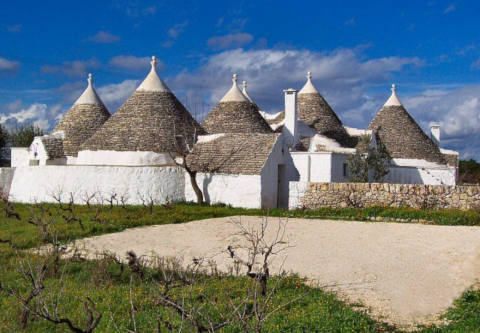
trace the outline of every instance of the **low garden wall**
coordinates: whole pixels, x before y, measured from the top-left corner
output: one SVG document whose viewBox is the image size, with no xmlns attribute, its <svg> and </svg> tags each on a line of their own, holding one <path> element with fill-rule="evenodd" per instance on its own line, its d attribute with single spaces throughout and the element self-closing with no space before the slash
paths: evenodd
<svg viewBox="0 0 480 333">
<path fill-rule="evenodd" d="M 298 208 L 315 209 L 325 207 L 366 207 L 375 206 L 408 207 L 424 209 L 446 209 L 450 208 L 463 210 L 480 208 L 480 185 L 472 186 L 455 186 L 433 185 L 407 184 L 351 183 L 309 183 L 304 194 L 298 201 Z"/>
</svg>

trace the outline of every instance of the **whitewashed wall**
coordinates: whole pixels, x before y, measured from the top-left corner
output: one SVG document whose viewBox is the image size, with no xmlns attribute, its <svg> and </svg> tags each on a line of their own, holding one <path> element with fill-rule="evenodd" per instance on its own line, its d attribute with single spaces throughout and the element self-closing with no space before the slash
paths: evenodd
<svg viewBox="0 0 480 333">
<path fill-rule="evenodd" d="M 29 148 L 23 147 L 13 147 L 15 148 L 11 148 L 11 165 L 12 167 L 23 166 L 28 166 L 29 164 Z"/>
<path fill-rule="evenodd" d="M 107 165 L 111 166 L 115 165 L 122 166 L 139 166 L 162 165 L 171 164 L 173 161 L 168 153 L 160 153 L 140 151 L 93 151 L 85 150 L 79 152 L 76 160 L 72 160 L 70 161 L 76 165 Z"/>
<path fill-rule="evenodd" d="M 262 170 L 261 177 L 261 207 L 265 209 L 270 209 L 278 207 L 278 201 L 282 202 L 282 198 L 279 198 L 279 190 L 281 195 L 288 196 L 288 182 L 286 168 L 283 175 L 279 175 L 279 165 L 285 165 L 284 153 L 287 149 L 284 145 L 284 138 L 280 137 L 277 141 L 272 149 L 272 151 Z M 282 182 L 279 184 L 279 176 L 283 177 Z M 283 198 L 286 203 L 289 198 Z M 282 186 L 284 187 L 279 189 L 278 185 Z"/>
<path fill-rule="evenodd" d="M 128 198 L 127 203 L 132 204 L 141 204 L 142 200 L 152 196 L 157 204 L 184 200 L 184 170 L 176 167 L 122 167 L 100 166 L 38 166 L 34 167 L 19 167 L 15 169 L 10 191 L 10 196 L 14 202 L 55 202 L 52 195 L 62 193 L 63 200 L 68 200 L 71 192 L 74 196 L 75 202 L 80 204 L 84 203 L 84 197 L 96 193 L 98 198 L 110 197 L 111 194 L 116 193 L 117 197 L 124 196 Z"/>
<path fill-rule="evenodd" d="M 15 170 L 15 168 L 10 168 L 4 167 L 6 168 L 0 168 L 0 194 L 3 195 L 8 196 L 10 191 L 12 181 Z"/>
<path fill-rule="evenodd" d="M 432 168 L 398 167 L 398 166 L 389 168 L 389 172 L 384 181 L 388 183 L 411 184 L 440 185 L 456 185 L 456 172 L 455 168 Z"/>
<path fill-rule="evenodd" d="M 223 203 L 238 207 L 253 208 L 261 208 L 261 175 L 229 175 L 221 174 L 199 173 L 196 178 L 198 184 L 204 195 L 205 202 L 210 203 Z M 196 201 L 196 196 L 191 185 L 188 174 L 185 174 L 185 201 Z"/>
<path fill-rule="evenodd" d="M 296 209 L 300 207 L 300 199 L 304 197 L 306 190 L 307 190 L 308 182 L 304 181 L 292 181 L 290 182 L 289 183 L 289 193 L 288 208 L 291 209 Z"/>
<path fill-rule="evenodd" d="M 291 152 L 294 167 L 299 176 L 295 176 L 295 170 L 290 170 L 289 175 L 290 179 L 296 181 L 326 182 L 331 182 L 332 152 Z"/>
</svg>

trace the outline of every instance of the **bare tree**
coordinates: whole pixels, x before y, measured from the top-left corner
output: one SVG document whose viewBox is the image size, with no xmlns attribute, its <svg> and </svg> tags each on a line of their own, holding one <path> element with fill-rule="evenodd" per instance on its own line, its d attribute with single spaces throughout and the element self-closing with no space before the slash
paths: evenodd
<svg viewBox="0 0 480 333">
<path fill-rule="evenodd" d="M 197 172 L 187 161 L 187 156 L 193 152 L 193 147 L 197 140 L 198 136 L 198 132 L 197 127 L 192 123 L 196 120 L 191 120 L 192 124 L 191 128 L 194 132 L 190 134 L 186 131 L 182 132 L 176 128 L 174 123 L 174 147 L 173 151 L 169 152 L 171 158 L 177 166 L 181 167 L 186 171 L 189 176 L 190 182 L 196 196 L 198 204 L 202 204 L 204 200 L 203 192 L 198 185 L 196 178 Z"/>
</svg>

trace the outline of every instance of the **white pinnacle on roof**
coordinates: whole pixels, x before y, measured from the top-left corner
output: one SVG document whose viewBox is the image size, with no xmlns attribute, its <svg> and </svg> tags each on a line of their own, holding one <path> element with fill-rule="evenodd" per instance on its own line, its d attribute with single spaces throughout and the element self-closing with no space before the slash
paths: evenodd
<svg viewBox="0 0 480 333">
<path fill-rule="evenodd" d="M 315 93 L 319 93 L 311 81 L 312 75 L 310 71 L 308 71 L 307 74 L 307 81 L 303 87 L 298 93 L 298 94 Z"/>
<path fill-rule="evenodd" d="M 94 88 L 93 87 L 93 78 L 92 74 L 88 74 L 88 85 L 84 92 L 82 94 L 76 101 L 74 104 L 96 104 L 103 105 L 103 103 L 97 94 Z"/>
<path fill-rule="evenodd" d="M 247 81 L 244 80 L 243 83 L 243 88 L 242 92 L 245 97 L 252 103 L 254 103 L 253 101 L 248 94 L 246 89 L 247 87 Z"/>
<path fill-rule="evenodd" d="M 166 84 L 161 80 L 156 71 L 156 67 L 157 61 L 155 56 L 152 56 L 151 66 L 151 70 L 147 76 L 137 89 L 137 91 L 158 92 L 170 92 L 170 91 Z"/>
<path fill-rule="evenodd" d="M 396 85 L 394 84 L 392 84 L 392 89 L 391 87 L 392 93 L 391 95 L 384 105 L 385 106 L 402 106 L 402 104 L 398 98 L 396 94 Z"/>
<path fill-rule="evenodd" d="M 249 102 L 249 101 L 246 97 L 240 90 L 237 85 L 237 74 L 233 74 L 233 84 L 231 88 L 224 96 L 220 101 L 221 102 Z"/>
</svg>

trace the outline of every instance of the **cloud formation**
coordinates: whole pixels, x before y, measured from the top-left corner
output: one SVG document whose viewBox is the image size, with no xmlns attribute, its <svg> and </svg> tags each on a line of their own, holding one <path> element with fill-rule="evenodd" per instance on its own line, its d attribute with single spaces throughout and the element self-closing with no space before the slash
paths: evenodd
<svg viewBox="0 0 480 333">
<path fill-rule="evenodd" d="M 100 63 L 97 59 L 93 58 L 88 60 L 82 60 L 66 61 L 59 65 L 44 65 L 41 69 L 42 73 L 49 74 L 62 74 L 73 77 L 81 77 L 86 75 L 90 70 L 100 68 Z"/>
<path fill-rule="evenodd" d="M 7 58 L 0 57 L 0 75 L 5 74 L 9 74 L 16 73 L 18 70 L 20 66 L 20 64 L 18 61 L 14 61 L 6 59 Z"/>
<path fill-rule="evenodd" d="M 207 97 L 212 104 L 216 104 L 230 87 L 232 74 L 237 72 L 241 80 L 247 80 L 249 85 L 249 93 L 259 105 L 268 111 L 277 111 L 283 109 L 283 89 L 294 87 L 300 89 L 305 81 L 305 75 L 308 70 L 313 72 L 315 85 L 334 107 L 347 115 L 352 110 L 350 117 L 354 121 L 354 125 L 366 125 L 358 120 L 364 116 L 357 113 L 365 105 L 372 105 L 372 97 L 365 93 L 372 85 L 385 84 L 385 89 L 388 95 L 390 81 L 393 73 L 403 70 L 410 66 L 420 66 L 424 63 L 419 58 L 397 57 L 387 57 L 364 60 L 358 49 L 341 49 L 329 52 L 315 52 L 307 50 L 273 50 L 269 49 L 261 50 L 252 50 L 236 49 L 218 53 L 204 60 L 205 64 L 194 72 L 183 71 L 174 78 L 173 86 L 182 89 L 186 88 Z"/>
<path fill-rule="evenodd" d="M 177 38 L 184 30 L 188 25 L 188 21 L 184 21 L 184 22 L 176 24 L 168 30 L 168 35 L 173 38 Z"/>
<path fill-rule="evenodd" d="M 94 35 L 87 38 L 86 37 L 86 41 L 95 42 L 93 43 L 108 44 L 118 42 L 121 38 L 107 31 L 101 30 Z"/>
<path fill-rule="evenodd" d="M 146 71 L 150 68 L 150 64 L 151 58 L 149 57 L 138 57 L 130 55 L 119 55 L 110 59 L 109 65 L 119 69 L 126 70 L 134 72 L 139 71 Z M 157 69 L 162 70 L 164 67 L 164 63 L 158 60 L 157 61 Z"/>
<path fill-rule="evenodd" d="M 137 18 L 143 16 L 147 16 L 154 15 L 157 10 L 157 5 L 145 5 L 145 1 L 135 0 L 115 0 L 114 3 L 115 8 L 123 12 L 127 15 L 133 18 Z"/>
<path fill-rule="evenodd" d="M 445 14 L 447 14 L 455 11 L 456 9 L 456 8 L 455 4 L 451 4 L 445 8 L 444 13 Z"/>
<path fill-rule="evenodd" d="M 13 33 L 17 33 L 21 31 L 23 29 L 23 25 L 21 24 L 15 24 L 11 25 L 7 25 L 6 27 L 6 30 Z"/>
<path fill-rule="evenodd" d="M 97 92 L 104 103 L 107 107 L 111 114 L 112 113 L 131 96 L 139 84 L 139 80 L 132 80 L 128 79 L 118 83 L 110 84 L 98 87 Z"/>
<path fill-rule="evenodd" d="M 207 43 L 208 47 L 214 50 L 220 50 L 232 48 L 237 48 L 242 47 L 248 44 L 253 41 L 253 36 L 247 33 L 233 33 L 235 34 L 230 34 L 222 36 L 215 36 L 208 39 Z"/>
<path fill-rule="evenodd" d="M 45 130 L 49 128 L 49 118 L 47 114 L 47 104 L 38 103 L 32 104 L 28 106 L 24 106 L 20 101 L 15 101 L 5 106 L 6 109 L 12 110 L 12 112 L 4 115 L 0 115 L 0 123 L 5 124 L 9 127 L 15 126 L 19 124 L 33 124 L 38 126 Z"/>
</svg>

